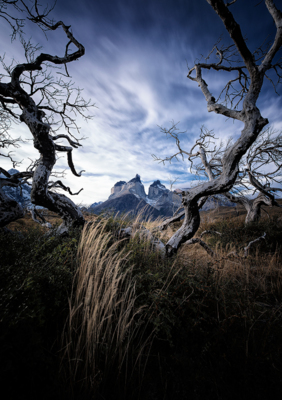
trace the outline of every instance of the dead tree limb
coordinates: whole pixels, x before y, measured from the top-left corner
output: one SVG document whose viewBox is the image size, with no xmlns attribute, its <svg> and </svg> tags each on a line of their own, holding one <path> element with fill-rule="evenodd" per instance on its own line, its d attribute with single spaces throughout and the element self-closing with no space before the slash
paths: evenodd
<svg viewBox="0 0 282 400">
<path fill-rule="evenodd" d="M 202 232 L 200 236 L 201 239 L 204 235 L 209 234 L 216 234 L 221 236 L 223 234 L 217 231 L 207 230 L 206 230 Z"/>
<path fill-rule="evenodd" d="M 231 145 L 227 148 L 221 158 L 221 167 L 219 173 L 212 176 L 209 170 L 209 161 L 205 167 L 209 180 L 186 192 L 183 196 L 182 202 L 185 212 L 184 222 L 181 227 L 166 244 L 167 254 L 169 256 L 175 253 L 182 244 L 193 238 L 200 224 L 200 218 L 198 202 L 202 197 L 213 195 L 230 191 L 235 183 L 239 170 L 239 164 L 241 159 L 256 140 L 260 133 L 269 121 L 261 115 L 257 103 L 263 84 L 265 76 L 270 69 L 275 70 L 273 63 L 276 56 L 282 45 L 282 13 L 276 6 L 273 0 L 265 0 L 265 6 L 272 17 L 276 26 L 276 35 L 269 48 L 256 59 L 253 53 L 249 48 L 238 23 L 230 10 L 223 0 L 206 0 L 221 19 L 234 44 L 220 48 L 215 46 L 208 58 L 216 57 L 218 61 L 197 63 L 188 71 L 188 78 L 199 86 L 206 100 L 208 111 L 233 119 L 240 121 L 243 125 L 240 137 Z M 237 72 L 237 83 L 239 87 L 235 94 L 232 86 L 233 76 L 223 88 L 222 93 L 225 93 L 225 103 L 220 101 L 221 96 L 217 99 L 213 96 L 203 75 L 205 71 L 212 69 L 219 73 L 223 71 L 232 73 Z M 200 142 L 199 149 L 204 148 Z M 241 61 L 238 65 L 238 55 Z M 237 2 L 233 7 L 239 6 Z M 194 156 L 189 154 L 188 158 Z"/>
<path fill-rule="evenodd" d="M 253 244 L 261 240 L 265 240 L 266 234 L 265 232 L 263 235 L 256 239 L 250 242 L 249 243 L 245 248 L 244 246 L 244 258 L 246 258 L 248 256 L 249 252 L 250 249 Z"/>
<path fill-rule="evenodd" d="M 199 238 L 192 238 L 184 243 L 185 245 L 200 244 L 206 251 L 211 257 L 215 257 L 215 253 L 214 252 L 204 241 Z"/>
<path fill-rule="evenodd" d="M 30 210 L 30 211 L 32 218 L 35 221 L 33 222 L 39 223 L 39 224 L 48 228 L 51 228 L 52 226 L 49 222 L 48 223 L 42 214 L 38 212 L 38 211 L 35 207 L 31 209 Z"/>
</svg>

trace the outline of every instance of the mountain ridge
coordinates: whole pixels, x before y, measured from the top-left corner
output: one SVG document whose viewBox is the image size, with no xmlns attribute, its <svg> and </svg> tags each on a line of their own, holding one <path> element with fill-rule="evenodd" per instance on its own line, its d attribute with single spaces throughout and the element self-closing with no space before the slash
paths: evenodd
<svg viewBox="0 0 282 400">
<path fill-rule="evenodd" d="M 92 212 L 97 213 L 110 209 L 114 212 L 128 212 L 136 214 L 134 207 L 138 207 L 139 212 L 141 208 L 147 207 L 146 213 L 151 214 L 152 218 L 163 217 L 171 217 L 177 209 L 181 206 L 182 202 L 181 188 L 174 191 L 169 190 L 162 184 L 160 180 L 156 180 L 149 186 L 148 195 L 145 193 L 145 189 L 140 177 L 137 173 L 135 177 L 127 182 L 121 180 L 115 183 L 115 184 L 111 189 L 111 193 L 108 199 L 97 206 L 93 205 L 97 203 L 95 203 L 90 206 L 88 210 Z M 223 195 L 219 195 L 217 199 L 208 199 L 202 210 L 208 210 L 216 207 L 219 205 L 233 206 L 233 203 L 229 202 Z M 138 201 L 134 200 L 134 196 Z"/>
</svg>

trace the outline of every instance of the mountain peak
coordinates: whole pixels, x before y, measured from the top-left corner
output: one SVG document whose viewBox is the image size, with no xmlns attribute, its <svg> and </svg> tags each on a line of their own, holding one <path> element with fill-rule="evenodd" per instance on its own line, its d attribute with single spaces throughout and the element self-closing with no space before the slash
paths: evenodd
<svg viewBox="0 0 282 400">
<path fill-rule="evenodd" d="M 160 180 L 156 180 L 150 185 L 149 189 L 148 198 L 152 200 L 157 200 L 163 193 L 168 192 L 168 189 L 162 184 L 161 184 Z"/>
<path fill-rule="evenodd" d="M 128 183 L 140 182 L 141 184 L 141 178 L 139 174 L 136 174 L 135 178 L 131 179 Z"/>
<path fill-rule="evenodd" d="M 156 187 L 164 189 L 166 189 L 166 187 L 162 184 L 161 184 L 160 180 L 157 180 L 153 182 L 150 186 L 152 187 Z"/>
<path fill-rule="evenodd" d="M 20 172 L 16 169 L 12 168 L 8 170 L 8 173 L 11 175 L 13 175 Z"/>
<path fill-rule="evenodd" d="M 114 187 L 121 186 L 127 183 L 124 181 L 117 181 L 119 182 L 115 183 Z"/>
</svg>

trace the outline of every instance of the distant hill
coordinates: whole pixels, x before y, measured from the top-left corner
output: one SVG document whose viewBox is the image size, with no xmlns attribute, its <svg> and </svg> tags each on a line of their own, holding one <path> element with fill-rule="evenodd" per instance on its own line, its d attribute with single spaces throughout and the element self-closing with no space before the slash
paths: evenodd
<svg viewBox="0 0 282 400">
<path fill-rule="evenodd" d="M 103 203 L 101 200 L 100 202 L 96 202 L 89 206 L 88 210 L 89 208 L 89 210 L 93 208 L 98 206 Z"/>
<path fill-rule="evenodd" d="M 113 199 L 110 198 L 106 201 L 99 205 L 87 210 L 98 214 L 104 211 L 112 211 L 115 213 L 129 213 L 132 215 L 136 215 L 142 211 L 143 217 L 151 217 L 153 220 L 161 216 L 161 214 L 158 210 L 151 206 L 143 199 L 137 198 L 133 193 L 127 193 L 123 195 Z"/>
</svg>

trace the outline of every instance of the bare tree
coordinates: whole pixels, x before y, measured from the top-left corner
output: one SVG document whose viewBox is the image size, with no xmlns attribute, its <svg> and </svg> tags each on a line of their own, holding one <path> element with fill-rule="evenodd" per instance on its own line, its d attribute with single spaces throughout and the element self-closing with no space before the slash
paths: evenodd
<svg viewBox="0 0 282 400">
<path fill-rule="evenodd" d="M 245 224 L 259 220 L 261 215 L 261 207 L 265 206 L 269 207 L 276 206 L 280 207 L 280 205 L 276 200 L 276 192 L 282 191 L 281 183 L 282 153 L 282 132 L 278 133 L 268 128 L 266 131 L 261 132 L 256 142 L 249 149 L 246 156 L 242 158 L 240 165 L 240 169 L 234 186 L 231 192 L 225 194 L 226 197 L 233 202 L 243 205 L 247 212 Z M 249 196 L 251 192 L 258 195 L 251 200 Z"/>
<path fill-rule="evenodd" d="M 249 149 L 244 157 L 240 160 L 237 178 L 231 191 L 224 193 L 225 197 L 232 202 L 244 206 L 247 213 L 245 220 L 246 224 L 252 222 L 259 220 L 262 206 L 280 206 L 275 199 L 275 192 L 282 191 L 281 184 L 282 152 L 282 134 L 268 128 L 260 133 L 256 141 Z M 210 180 L 220 176 L 222 172 L 222 158 L 225 153 L 233 143 L 232 139 L 228 139 L 226 143 L 221 142 L 217 145 L 217 140 L 214 133 L 202 126 L 199 138 L 189 152 L 183 150 L 179 135 L 187 132 L 178 132 L 177 124 L 173 124 L 169 130 L 161 128 L 162 132 L 174 138 L 178 149 L 177 153 L 163 159 L 159 158 L 154 155 L 155 160 L 165 163 L 181 157 L 184 162 L 186 156 L 190 164 L 190 171 L 201 180 Z M 170 223 L 181 219 L 185 215 L 183 205 L 177 211 L 173 217 L 165 220 L 159 227 L 164 230 Z M 199 210 L 203 204 L 203 197 L 200 204 L 198 201 Z M 214 196 L 215 203 L 219 199 Z M 251 195 L 258 195 L 252 199 Z M 194 150 L 198 148 L 198 152 Z"/>
<path fill-rule="evenodd" d="M 260 48 L 253 52 L 249 48 L 244 38 L 240 27 L 229 8 L 236 0 L 226 4 L 223 0 L 206 0 L 221 19 L 233 42 L 232 46 L 221 46 L 215 45 L 208 57 L 202 62 L 197 62 L 188 72 L 188 78 L 197 83 L 206 99 L 208 111 L 217 113 L 229 118 L 241 121 L 244 125 L 240 136 L 236 142 L 227 148 L 221 158 L 222 167 L 218 175 L 209 169 L 209 163 L 205 164 L 205 156 L 204 151 L 202 162 L 210 179 L 198 186 L 182 193 L 182 201 L 185 212 L 184 222 L 181 227 L 166 244 L 166 251 L 169 256 L 176 252 L 183 243 L 193 238 L 200 224 L 200 218 L 198 201 L 204 197 L 220 193 L 229 192 L 236 181 L 239 171 L 239 164 L 241 159 L 255 141 L 262 130 L 268 124 L 268 120 L 262 116 L 257 106 L 257 101 L 263 85 L 264 80 L 270 70 L 276 71 L 278 78 L 278 83 L 280 82 L 282 63 L 277 57 L 282 45 L 282 13 L 276 6 L 274 0 L 264 0 L 265 6 L 273 19 L 276 27 L 276 36 L 266 49 Z M 230 73 L 231 78 L 223 88 L 218 99 L 213 96 L 208 87 L 207 83 L 203 77 L 203 73 L 207 70 L 213 70 L 219 73 L 224 71 Z M 214 62 L 210 62 L 214 56 L 218 59 Z M 200 153 L 203 146 L 198 144 Z M 192 153 L 187 156 L 192 157 Z"/>
<path fill-rule="evenodd" d="M 170 156 L 165 157 L 164 159 L 160 158 L 153 154 L 152 155 L 155 160 L 163 163 L 164 164 L 167 162 L 171 163 L 173 159 L 179 160 L 180 156 L 183 162 L 186 156 L 190 165 L 190 173 L 194 173 L 199 179 L 204 179 L 208 180 L 215 177 L 215 173 L 218 175 L 221 168 L 222 167 L 220 158 L 223 152 L 223 143 L 220 143 L 218 149 L 215 143 L 216 138 L 213 132 L 202 127 L 199 137 L 189 151 L 183 150 L 179 136 L 187 132 L 178 132 L 177 124 L 173 122 L 172 127 L 168 129 L 161 127 L 161 131 L 168 136 L 170 136 L 175 139 L 178 150 L 177 152 Z M 185 208 L 183 204 L 175 211 L 173 216 L 164 220 L 158 227 L 161 230 L 165 230 L 169 224 L 179 221 L 185 216 Z M 198 202 L 198 209 L 200 210 L 207 200 L 209 196 L 203 196 Z M 186 194 L 182 191 L 182 195 Z"/>
<path fill-rule="evenodd" d="M 72 226 L 79 226 L 84 224 L 84 218 L 79 208 L 69 198 L 55 190 L 59 188 L 73 194 L 60 180 L 49 182 L 49 178 L 57 159 L 57 152 L 67 152 L 68 165 L 75 176 L 80 176 L 82 171 L 77 174 L 72 159 L 72 150 L 81 145 L 78 139 L 73 135 L 73 131 L 80 132 L 76 122 L 77 114 L 87 119 L 91 117 L 86 113 L 91 105 L 82 98 L 80 89 L 74 87 L 69 75 L 67 67 L 69 63 L 78 59 L 84 55 L 85 49 L 74 36 L 70 28 L 61 21 L 55 22 L 49 18 L 49 14 L 52 9 L 42 9 L 36 0 L 31 8 L 24 0 L 1 0 L 0 7 L 0 15 L 11 25 L 13 38 L 18 32 L 24 49 L 26 62 L 22 63 L 13 62 L 7 65 L 3 56 L 1 60 L 5 73 L 1 75 L 0 90 L 0 100 L 3 110 L 8 113 L 10 118 L 24 122 L 28 127 L 33 137 L 34 147 L 39 151 L 40 157 L 32 173 L 31 203 L 45 207 L 59 214 L 64 221 L 59 229 L 60 233 L 66 232 Z M 25 41 L 22 31 L 24 24 L 24 19 L 13 18 L 13 7 L 45 32 L 63 29 L 67 40 L 64 54 L 59 56 L 43 53 L 39 53 L 40 47 L 32 45 L 30 41 Z M 68 146 L 56 143 L 60 138 L 68 141 Z M 62 126 L 68 132 L 63 134 L 57 132 Z M 5 201 L 1 199 L 0 207 L 7 209 Z M 64 67 L 64 73 L 57 70 L 60 66 Z M 50 74 L 52 69 L 58 73 L 54 75 Z"/>
</svg>

